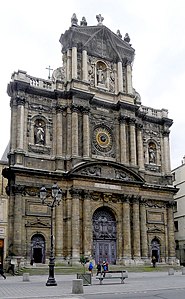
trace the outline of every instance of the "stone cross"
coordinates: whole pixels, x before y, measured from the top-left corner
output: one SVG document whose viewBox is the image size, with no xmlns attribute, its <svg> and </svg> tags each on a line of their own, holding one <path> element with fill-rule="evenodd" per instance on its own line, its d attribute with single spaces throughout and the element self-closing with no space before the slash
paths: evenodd
<svg viewBox="0 0 185 299">
<path fill-rule="evenodd" d="M 49 72 L 48 79 L 51 79 L 50 72 L 53 70 L 50 66 L 46 68 Z"/>
</svg>

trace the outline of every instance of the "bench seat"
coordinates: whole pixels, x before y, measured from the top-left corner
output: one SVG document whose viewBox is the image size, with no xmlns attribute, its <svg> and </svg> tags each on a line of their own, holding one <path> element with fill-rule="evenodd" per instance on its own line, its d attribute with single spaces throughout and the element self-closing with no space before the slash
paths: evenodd
<svg viewBox="0 0 185 299">
<path fill-rule="evenodd" d="M 128 272 L 125 270 L 121 271 L 121 270 L 116 271 L 112 270 L 108 271 L 103 272 L 105 271 L 103 271 L 99 273 L 96 277 L 96 279 L 99 279 L 100 284 L 103 284 L 103 280 L 106 279 L 106 280 L 109 279 L 121 279 L 121 283 L 124 283 L 124 279 L 127 278 L 128 278 Z"/>
</svg>

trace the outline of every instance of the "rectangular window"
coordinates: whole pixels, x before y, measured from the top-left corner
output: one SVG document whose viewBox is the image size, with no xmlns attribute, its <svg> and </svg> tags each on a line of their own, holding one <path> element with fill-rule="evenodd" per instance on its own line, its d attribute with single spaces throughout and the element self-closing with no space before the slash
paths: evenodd
<svg viewBox="0 0 185 299">
<path fill-rule="evenodd" d="M 174 225 L 176 233 L 178 230 L 178 221 L 174 221 Z"/>
</svg>

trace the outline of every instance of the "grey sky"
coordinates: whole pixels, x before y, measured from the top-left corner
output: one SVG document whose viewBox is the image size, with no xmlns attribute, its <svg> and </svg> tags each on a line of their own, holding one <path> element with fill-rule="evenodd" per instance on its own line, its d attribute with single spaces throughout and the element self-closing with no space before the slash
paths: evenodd
<svg viewBox="0 0 185 299">
<path fill-rule="evenodd" d="M 6 92 L 7 85 L 11 78 L 11 74 L 19 69 L 26 71 L 30 75 L 47 79 L 48 73 L 46 68 L 49 64 L 54 69 L 62 64 L 61 47 L 59 41 L 60 35 L 69 28 L 72 14 L 76 13 L 79 23 L 84 15 L 89 25 L 97 25 L 96 15 L 101 13 L 104 18 L 103 24 L 116 33 L 118 28 L 123 36 L 128 32 L 131 39 L 132 46 L 135 50 L 135 60 L 133 66 L 133 86 L 140 94 L 143 105 L 158 109 L 165 108 L 169 110 L 169 117 L 175 121 L 171 129 L 171 163 L 173 169 L 181 164 L 182 158 L 185 154 L 183 131 L 185 127 L 184 106 L 184 92 L 183 88 L 185 80 L 185 41 L 184 37 L 185 27 L 185 0 L 139 0 L 87 0 L 61 1 L 35 0 L 30 1 L 22 0 L 6 0 L 1 3 L 1 11 L 0 26 L 1 30 L 0 81 L 0 135 L 1 139 L 0 150 L 1 157 L 9 140 L 10 115 L 9 98 Z"/>
</svg>

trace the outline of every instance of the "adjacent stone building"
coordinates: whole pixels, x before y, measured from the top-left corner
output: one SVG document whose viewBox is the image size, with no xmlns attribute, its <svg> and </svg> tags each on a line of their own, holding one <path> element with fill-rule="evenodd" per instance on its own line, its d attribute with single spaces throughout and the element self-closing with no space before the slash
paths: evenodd
<svg viewBox="0 0 185 299">
<path fill-rule="evenodd" d="M 174 197 L 177 207 L 174 214 L 175 233 L 176 251 L 176 255 L 180 262 L 180 264 L 185 266 L 185 157 L 184 155 L 182 162 L 183 163 L 176 168 L 172 170 L 173 180 L 173 184 L 178 190 L 177 194 Z"/>
<path fill-rule="evenodd" d="M 50 251 L 50 209 L 42 204 L 38 194 L 43 185 L 49 190 L 55 181 L 61 189 L 63 194 L 61 204 L 54 209 L 54 240 L 55 256 L 58 261 L 66 261 L 78 262 L 81 256 L 92 256 L 96 262 L 106 259 L 110 263 L 124 264 L 149 261 L 154 254 L 159 262 L 175 262 L 174 222 L 173 218 L 174 194 L 177 190 L 173 187 L 170 166 L 169 129 L 173 122 L 168 117 L 168 110 L 159 110 L 141 105 L 141 97 L 132 86 L 132 68 L 135 52 L 130 43 L 130 39 L 127 33 L 123 39 L 119 30 L 115 34 L 103 24 L 103 16 L 97 15 L 97 26 L 88 26 L 85 17 L 79 24 L 75 13 L 71 19 L 71 27 L 60 37 L 63 65 L 53 72 L 51 80 L 46 80 L 30 76 L 24 71 L 15 72 L 8 86 L 8 93 L 11 98 L 11 139 L 9 157 L 9 166 L 3 173 L 8 179 L 8 191 L 10 196 L 9 213 L 9 241 L 13 246 L 14 253 L 28 261 L 33 257 L 36 263 L 45 263 Z"/>
<path fill-rule="evenodd" d="M 1 160 L 0 163 L 0 260 L 2 264 L 3 264 L 8 252 L 8 197 L 6 193 L 7 179 L 2 176 L 2 170 L 8 166 L 7 161 Z"/>
</svg>

